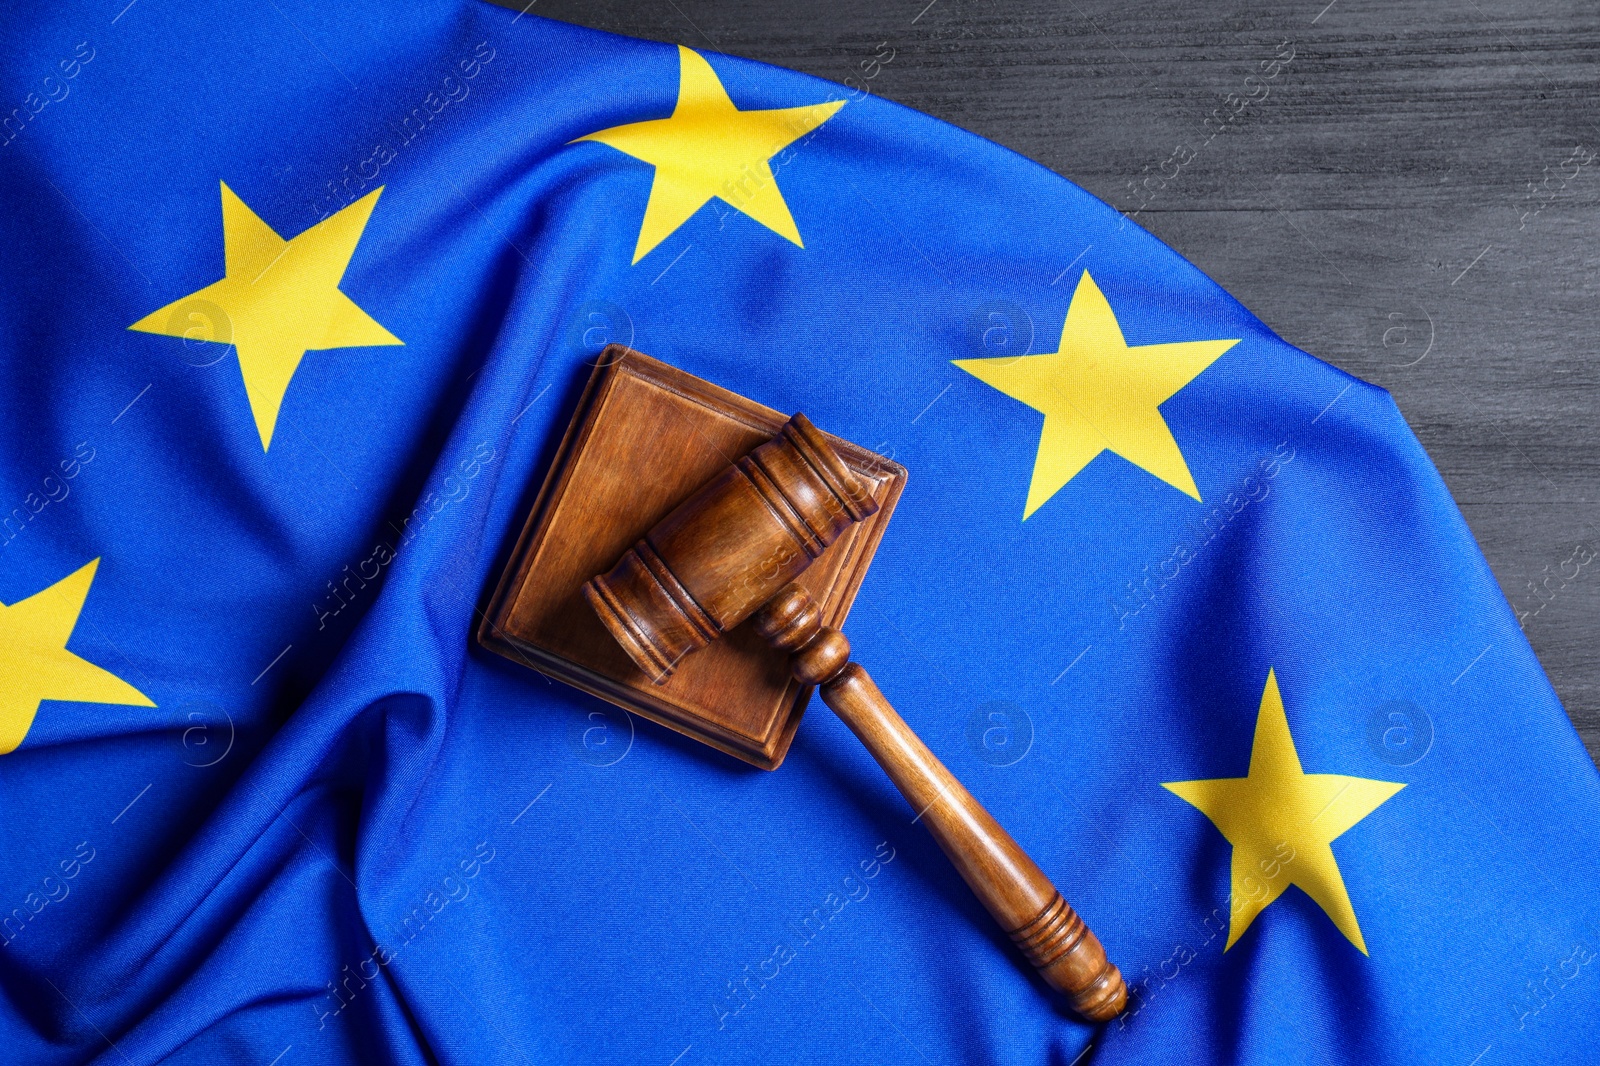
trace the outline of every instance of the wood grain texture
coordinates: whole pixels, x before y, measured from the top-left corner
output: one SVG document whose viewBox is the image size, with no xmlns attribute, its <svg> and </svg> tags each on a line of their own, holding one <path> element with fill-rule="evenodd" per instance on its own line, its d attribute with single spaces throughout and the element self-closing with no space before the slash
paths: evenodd
<svg viewBox="0 0 1600 1066">
<path fill-rule="evenodd" d="M 822 433 L 798 412 L 773 438 L 732 462 L 648 530 L 608 571 L 586 582 L 581 593 L 604 625 L 654 685 L 666 684 L 685 657 L 730 633 L 788 583 L 806 571 L 846 530 L 879 511 L 869 483 L 856 478 Z M 656 436 L 648 408 L 627 414 L 623 427 L 640 422 Z M 718 686 L 737 690 L 743 678 L 729 677 Z"/>
<path fill-rule="evenodd" d="M 770 439 L 786 422 L 779 413 L 636 352 L 615 345 L 602 352 L 480 626 L 478 640 L 486 647 L 765 769 L 777 768 L 788 750 L 811 690 L 790 676 L 784 655 L 771 650 L 749 629 L 736 630 L 683 662 L 667 683 L 658 685 L 631 661 L 581 596 L 582 584 L 609 567 L 659 520 L 735 460 Z M 904 469 L 854 445 L 824 435 L 877 504 L 874 513 L 849 526 L 816 559 L 802 577 L 831 625 L 842 625 L 906 480 Z"/>
<path fill-rule="evenodd" d="M 806 683 L 819 685 L 822 698 L 860 740 L 898 788 L 977 897 L 1050 986 L 1065 996 L 1075 1011 L 1090 1021 L 1108 1022 L 1124 1010 L 1128 996 L 1124 979 L 1097 939 L 1040 868 L 908 726 L 860 665 L 850 661 L 849 641 L 838 630 L 821 625 L 820 615 L 803 586 L 791 583 L 752 619 L 756 630 L 775 647 L 790 652 L 793 673 Z"/>
<path fill-rule="evenodd" d="M 869 478 L 859 478 L 832 440 L 797 412 L 772 438 L 728 463 L 628 546 L 615 564 L 582 585 L 583 599 L 644 676 L 659 687 L 703 662 L 745 623 L 781 656 L 796 683 L 815 687 L 889 776 L 979 899 L 1041 975 L 1085 1018 L 1102 1023 L 1116 1017 L 1128 1001 L 1125 983 L 1100 944 L 1041 869 L 904 722 L 862 667 L 850 661 L 850 643 L 837 628 L 823 624 L 822 610 L 799 580 L 839 539 L 879 513 Z M 502 586 L 540 593 L 548 560 L 605 538 L 632 497 L 639 472 L 614 463 L 590 481 L 583 512 L 607 518 L 548 522 L 536 506 L 529 528 L 534 531 Z M 586 438 L 574 460 L 558 461 L 548 482 L 553 499 L 565 496 L 586 455 L 601 463 L 608 456 L 603 439 L 661 438 L 661 404 L 612 400 L 619 413 L 603 423 L 580 412 L 568 437 Z M 748 680 L 726 667 L 713 676 L 718 691 L 739 698 Z M 604 392 L 606 380 L 626 380 L 603 366 L 594 376 L 590 394 Z M 727 724 L 744 724 L 737 699 L 721 706 Z M 694 736 L 700 725 L 668 717 L 674 726 Z M 515 629 L 520 612 L 514 607 L 497 612 Z M 480 637 L 493 644 L 501 627 L 486 625 Z M 625 352 L 613 365 L 638 364 L 637 353 Z M 655 454 L 657 463 L 672 466 L 665 449 Z"/>
<path fill-rule="evenodd" d="M 1600 161 L 1575 165 L 1600 145 L 1600 8 L 1580 0 L 1476 0 L 1448 6 L 1413 0 L 1271 0 L 1222 8 L 1160 0 L 1130 4 L 1096 0 L 922 0 L 865 6 L 827 0 L 542 0 L 532 11 L 602 29 L 743 55 L 860 86 L 978 133 L 1033 158 L 1125 211 L 1209 274 L 1290 342 L 1392 392 L 1447 482 L 1591 753 L 1600 752 L 1600 566 L 1564 583 L 1561 571 L 1576 549 L 1599 550 L 1600 375 L 1593 350 L 1600 319 Z M 1258 88 L 1261 67 L 1288 41 L 1295 57 L 1217 137 L 1206 116 Z M 1182 147 L 1195 156 L 1180 167 L 1173 155 Z M 883 43 L 895 58 L 872 66 Z"/>
</svg>

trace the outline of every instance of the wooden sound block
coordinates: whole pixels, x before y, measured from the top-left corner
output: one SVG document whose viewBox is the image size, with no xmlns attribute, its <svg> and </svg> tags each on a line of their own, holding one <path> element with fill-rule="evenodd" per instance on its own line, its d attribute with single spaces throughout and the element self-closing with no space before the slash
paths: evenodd
<svg viewBox="0 0 1600 1066">
<path fill-rule="evenodd" d="M 775 436 L 787 416 L 632 350 L 612 345 L 601 354 L 480 628 L 477 638 L 485 647 L 765 769 L 776 769 L 786 754 L 812 690 L 792 677 L 786 652 L 772 648 L 747 625 L 681 661 L 665 684 L 653 684 L 621 648 L 580 594 L 583 583 L 607 570 L 660 519 L 734 461 Z M 908 477 L 903 466 L 830 435 L 829 441 L 878 502 L 878 512 L 848 528 L 798 579 L 820 607 L 823 625 L 841 627 Z"/>
</svg>

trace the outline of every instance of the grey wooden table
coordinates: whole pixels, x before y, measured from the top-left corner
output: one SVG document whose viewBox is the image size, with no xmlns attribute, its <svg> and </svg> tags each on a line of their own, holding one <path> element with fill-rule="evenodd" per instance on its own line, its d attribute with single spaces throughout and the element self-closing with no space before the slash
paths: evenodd
<svg viewBox="0 0 1600 1066">
<path fill-rule="evenodd" d="M 1014 148 L 1125 211 L 1209 274 L 1290 342 L 1391 391 L 1448 483 L 1592 756 L 1600 752 L 1600 563 L 1576 565 L 1600 547 L 1600 506 L 1590 499 L 1600 475 L 1600 365 L 1594 355 L 1600 307 L 1600 8 L 1590 0 L 1306 0 L 1206 6 L 1172 0 L 892 0 L 874 5 L 818 0 L 540 0 L 530 11 L 606 30 L 747 56 L 838 81 L 861 77 L 882 44 L 895 57 L 869 81 L 872 91 Z M 1205 118 L 1231 94 L 1255 96 L 1239 120 L 1210 142 Z M 1264 96 L 1246 77 L 1287 43 L 1295 56 Z"/>
</svg>

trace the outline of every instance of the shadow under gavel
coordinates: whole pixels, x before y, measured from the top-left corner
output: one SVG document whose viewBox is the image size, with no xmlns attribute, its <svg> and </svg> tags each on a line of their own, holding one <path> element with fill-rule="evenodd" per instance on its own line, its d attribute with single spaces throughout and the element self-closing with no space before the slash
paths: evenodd
<svg viewBox="0 0 1600 1066">
<path fill-rule="evenodd" d="M 665 682 L 680 659 L 750 618 L 766 641 L 789 654 L 792 673 L 801 683 L 818 687 L 823 700 L 859 738 L 903 794 L 977 896 L 1050 985 L 1064 994 L 1080 1016 L 1103 1023 L 1121 1013 L 1127 996 L 1124 980 L 1095 937 L 1042 871 L 902 720 L 862 667 L 850 660 L 850 644 L 840 631 L 822 626 L 818 607 L 794 579 L 850 525 L 876 512 L 877 504 L 826 439 L 802 414 L 795 414 L 778 435 L 728 467 L 651 529 L 609 572 L 587 581 L 582 593 L 619 644 L 655 684 Z"/>
</svg>

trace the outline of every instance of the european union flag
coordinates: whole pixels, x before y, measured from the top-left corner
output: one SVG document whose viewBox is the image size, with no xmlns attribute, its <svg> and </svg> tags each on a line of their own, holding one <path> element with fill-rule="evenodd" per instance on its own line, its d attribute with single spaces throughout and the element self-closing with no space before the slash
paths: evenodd
<svg viewBox="0 0 1600 1066">
<path fill-rule="evenodd" d="M 963 1063 L 1501 1063 L 1576 1060 L 1600 1038 L 1597 776 L 1443 484 L 1387 395 L 1289 346 L 1194 268 L 1104 204 L 1015 154 L 868 94 L 720 54 L 612 37 L 473 2 L 69 0 L 5 18 L 0 102 L 0 843 L 0 1058 L 9 1063 Z M 814 707 L 780 773 L 760 772 L 475 647 L 469 636 L 601 346 L 621 342 L 893 457 L 913 473 L 846 630 L 886 695 L 1074 902 L 1130 981 L 1129 1010 L 1098 1029 L 1073 1019 L 990 922 L 907 807 L 836 718 Z"/>
</svg>

